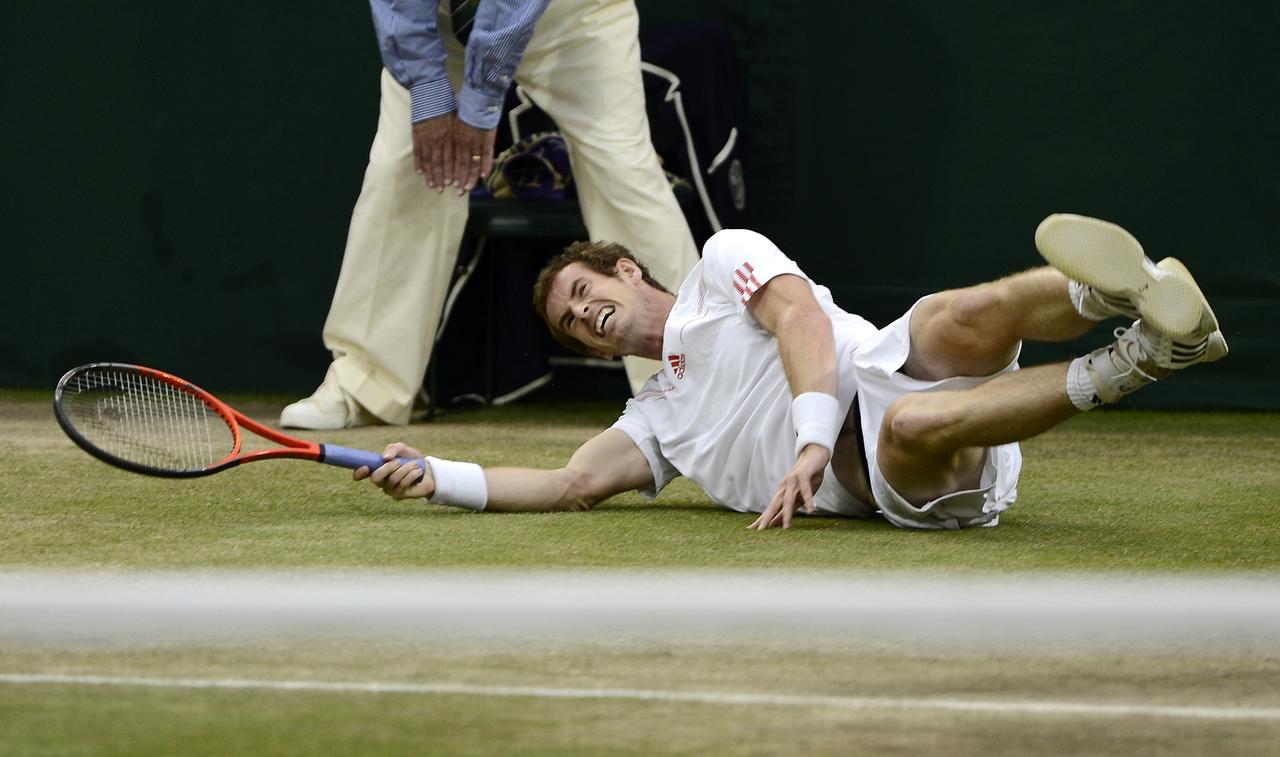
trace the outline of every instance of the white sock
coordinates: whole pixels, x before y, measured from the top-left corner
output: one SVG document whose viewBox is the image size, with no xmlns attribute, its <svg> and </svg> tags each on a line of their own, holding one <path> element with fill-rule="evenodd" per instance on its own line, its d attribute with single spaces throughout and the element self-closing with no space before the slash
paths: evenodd
<svg viewBox="0 0 1280 757">
<path fill-rule="evenodd" d="M 1087 410 L 1102 404 L 1110 404 L 1152 382 L 1169 375 L 1173 371 L 1153 364 L 1142 344 L 1141 322 L 1136 322 L 1131 328 L 1117 331 L 1117 340 L 1112 344 L 1098 349 L 1073 361 L 1069 366 L 1067 374 L 1067 394 L 1072 403 L 1081 410 Z"/>
</svg>

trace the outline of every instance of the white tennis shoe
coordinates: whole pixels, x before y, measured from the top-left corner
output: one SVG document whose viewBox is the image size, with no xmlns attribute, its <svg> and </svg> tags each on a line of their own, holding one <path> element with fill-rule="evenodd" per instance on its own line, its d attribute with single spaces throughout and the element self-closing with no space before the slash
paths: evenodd
<svg viewBox="0 0 1280 757">
<path fill-rule="evenodd" d="M 1088 319 L 1099 320 L 1117 315 L 1137 319 L 1127 328 L 1116 329 L 1116 341 L 1089 354 L 1085 359 L 1086 372 L 1094 388 L 1093 405 L 1111 403 L 1141 387 L 1198 363 L 1215 361 L 1225 357 L 1229 350 L 1214 312 L 1187 268 L 1174 257 L 1153 263 L 1133 236 L 1115 224 L 1079 215 L 1055 214 L 1045 219 L 1036 230 L 1035 243 L 1043 258 L 1073 281 L 1070 291 L 1075 308 Z"/>
<path fill-rule="evenodd" d="M 1044 259 L 1084 288 L 1073 288 L 1073 302 L 1083 315 L 1097 319 L 1113 315 L 1139 318 L 1163 334 L 1198 341 L 1218 331 L 1218 322 L 1196 282 L 1184 266 L 1174 258 L 1167 258 L 1156 264 L 1149 259 L 1136 239 L 1121 227 L 1101 220 L 1072 214 L 1054 214 L 1045 219 L 1036 230 L 1035 243 Z"/>
<path fill-rule="evenodd" d="M 1199 363 L 1218 361 L 1228 353 L 1228 347 L 1220 330 L 1203 337 L 1172 337 L 1139 319 L 1129 327 L 1116 330 L 1116 341 L 1089 354 L 1085 359 L 1086 371 L 1096 393 L 1091 399 L 1093 405 L 1109 404 L 1145 385 L 1167 377 L 1178 371 Z"/>
<path fill-rule="evenodd" d="M 314 430 L 333 430 L 381 423 L 381 421 L 363 408 L 339 386 L 334 370 L 331 365 L 322 383 L 311 396 L 288 405 L 282 410 L 279 423 L 281 427 Z"/>
</svg>

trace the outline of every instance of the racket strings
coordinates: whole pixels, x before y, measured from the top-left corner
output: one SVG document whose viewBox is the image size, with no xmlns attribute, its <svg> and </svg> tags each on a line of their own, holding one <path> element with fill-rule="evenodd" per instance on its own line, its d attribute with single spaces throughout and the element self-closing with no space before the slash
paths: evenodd
<svg viewBox="0 0 1280 757">
<path fill-rule="evenodd" d="M 63 390 L 62 406 L 69 421 L 86 440 L 103 451 L 122 460 L 154 468 L 175 471 L 202 470 L 226 458 L 234 450 L 234 435 L 224 419 L 198 396 L 141 373 L 114 369 L 84 372 L 74 377 Z"/>
</svg>

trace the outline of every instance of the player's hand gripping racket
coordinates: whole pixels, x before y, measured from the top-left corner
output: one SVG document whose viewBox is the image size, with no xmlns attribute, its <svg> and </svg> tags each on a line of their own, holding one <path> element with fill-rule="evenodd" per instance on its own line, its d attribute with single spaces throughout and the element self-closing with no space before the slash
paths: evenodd
<svg viewBox="0 0 1280 757">
<path fill-rule="evenodd" d="M 133 472 L 166 477 L 195 477 L 213 474 L 246 462 L 285 458 L 310 460 L 351 469 L 367 466 L 372 471 L 385 462 L 379 453 L 296 439 L 250 419 L 190 382 L 158 370 L 129 364 L 97 363 L 74 368 L 63 376 L 55 389 L 54 408 L 59 425 L 76 444 L 100 460 Z M 242 453 L 242 428 L 282 446 Z M 425 461 L 417 460 L 418 467 L 425 470 Z"/>
</svg>

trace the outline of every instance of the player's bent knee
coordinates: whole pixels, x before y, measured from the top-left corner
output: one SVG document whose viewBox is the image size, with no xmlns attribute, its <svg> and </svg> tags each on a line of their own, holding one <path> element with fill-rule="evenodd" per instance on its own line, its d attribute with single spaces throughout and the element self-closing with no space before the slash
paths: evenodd
<svg viewBox="0 0 1280 757">
<path fill-rule="evenodd" d="M 919 378 L 935 379 L 958 375 L 985 375 L 1000 369 L 1007 363 L 1018 340 L 1013 330 L 1014 324 L 1005 315 L 1008 298 L 1002 288 L 994 285 L 984 285 L 967 289 L 950 291 L 924 301 L 919 307 L 929 306 L 924 312 L 922 322 L 912 324 L 913 349 L 918 350 L 923 365 L 917 367 L 924 375 L 911 374 Z"/>
<path fill-rule="evenodd" d="M 948 304 L 947 315 L 956 327 L 980 333 L 989 331 L 993 326 L 1002 322 L 1001 315 L 1006 309 L 1008 299 L 1000 285 L 984 285 L 958 291 Z"/>
<path fill-rule="evenodd" d="M 985 363 L 997 353 L 1002 353 L 1010 340 L 1016 338 L 1011 332 L 1012 325 L 1006 316 L 1008 299 L 1001 287 L 994 285 L 985 285 L 955 292 L 935 319 L 932 325 L 942 342 L 956 358 L 978 363 Z"/>
</svg>

